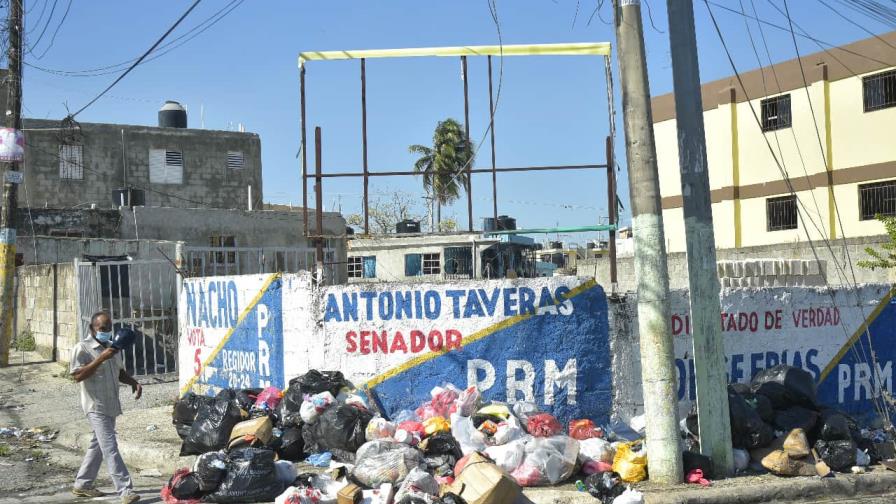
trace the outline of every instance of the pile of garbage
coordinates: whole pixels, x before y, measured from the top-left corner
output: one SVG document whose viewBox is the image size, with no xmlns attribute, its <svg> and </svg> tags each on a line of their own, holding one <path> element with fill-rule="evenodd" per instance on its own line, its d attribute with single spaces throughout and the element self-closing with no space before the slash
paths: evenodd
<svg viewBox="0 0 896 504">
<path fill-rule="evenodd" d="M 755 375 L 750 384 L 734 384 L 729 386 L 728 395 L 736 472 L 769 473 L 781 476 L 831 476 L 833 472 L 864 473 L 867 467 L 893 457 L 893 436 L 881 429 L 860 429 L 854 419 L 844 412 L 819 404 L 816 393 L 816 385 L 811 373 L 785 364 L 763 370 Z M 696 411 L 692 411 L 681 423 L 689 452 L 699 452 Z"/>
<path fill-rule="evenodd" d="M 271 386 L 265 389 L 222 390 L 215 398 L 187 394 L 174 405 L 173 423 L 183 440 L 181 455 L 199 455 L 193 467 L 177 470 L 161 493 L 167 504 L 192 504 L 200 502 L 275 502 L 279 504 L 317 503 L 426 504 L 440 503 L 511 504 L 525 487 L 557 484 L 582 474 L 576 485 L 607 503 L 642 503 L 641 493 L 627 488 L 626 483 L 646 479 L 646 454 L 636 435 L 630 439 L 613 436 L 589 419 L 574 420 L 566 426 L 531 402 L 508 404 L 484 401 L 475 386 L 462 391 L 449 383 L 431 390 L 431 399 L 412 411 L 407 409 L 387 418 L 369 407 L 366 396 L 356 391 L 340 372 L 312 370 L 290 381 L 285 393 Z M 330 469 L 322 474 L 297 473 L 295 461 Z"/>
</svg>

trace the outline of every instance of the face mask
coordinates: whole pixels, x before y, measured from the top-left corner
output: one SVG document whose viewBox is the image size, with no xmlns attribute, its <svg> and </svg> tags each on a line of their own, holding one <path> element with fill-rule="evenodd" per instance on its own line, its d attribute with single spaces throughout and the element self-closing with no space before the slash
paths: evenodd
<svg viewBox="0 0 896 504">
<path fill-rule="evenodd" d="M 105 344 L 109 343 L 111 341 L 113 334 L 111 331 L 106 332 L 100 331 L 96 333 L 95 337 L 100 343 Z"/>
</svg>

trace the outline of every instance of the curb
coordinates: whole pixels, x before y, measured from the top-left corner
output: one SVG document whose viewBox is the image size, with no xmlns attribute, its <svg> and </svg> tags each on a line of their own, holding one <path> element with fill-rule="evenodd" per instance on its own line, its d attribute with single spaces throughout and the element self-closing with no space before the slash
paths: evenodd
<svg viewBox="0 0 896 504">
<path fill-rule="evenodd" d="M 159 471 L 162 475 L 171 474 L 178 468 L 192 465 L 195 457 L 179 457 L 179 446 L 168 443 L 147 441 L 133 442 L 118 437 L 119 450 L 128 468 L 140 472 Z M 88 432 L 69 432 L 60 434 L 56 441 L 63 446 L 77 450 L 82 454 L 87 448 L 92 438 L 92 434 Z"/>
<path fill-rule="evenodd" d="M 769 481 L 759 485 L 740 487 L 735 486 L 702 488 L 693 490 L 674 491 L 672 489 L 645 491 L 645 504 L 748 504 L 775 501 L 799 501 L 811 499 L 824 499 L 877 495 L 896 491 L 896 473 L 885 471 L 861 475 L 839 474 L 833 478 L 782 478 L 778 481 Z"/>
</svg>

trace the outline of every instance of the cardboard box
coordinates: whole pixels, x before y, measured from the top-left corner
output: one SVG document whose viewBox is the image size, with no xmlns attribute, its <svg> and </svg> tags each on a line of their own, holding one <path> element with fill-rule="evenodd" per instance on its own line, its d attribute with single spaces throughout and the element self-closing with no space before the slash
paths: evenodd
<svg viewBox="0 0 896 504">
<path fill-rule="evenodd" d="M 337 504 L 358 504 L 362 498 L 362 488 L 353 483 L 350 483 L 340 490 L 337 495 Z"/>
<path fill-rule="evenodd" d="M 509 475 L 493 463 L 478 453 L 472 453 L 469 458 L 467 464 L 452 484 L 446 487 L 444 493 L 453 493 L 461 497 L 469 504 L 513 504 L 521 493 L 521 486 Z"/>
<path fill-rule="evenodd" d="M 253 436 L 260 441 L 262 445 L 267 445 L 270 441 L 273 435 L 272 431 L 273 427 L 271 420 L 269 416 L 264 416 L 253 419 L 244 421 L 235 425 L 231 432 L 229 446 L 233 441 L 248 435 Z"/>
</svg>

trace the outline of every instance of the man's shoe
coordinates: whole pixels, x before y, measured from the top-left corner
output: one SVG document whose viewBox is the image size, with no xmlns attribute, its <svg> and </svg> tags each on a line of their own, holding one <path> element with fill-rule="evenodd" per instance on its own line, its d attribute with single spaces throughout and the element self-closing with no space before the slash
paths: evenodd
<svg viewBox="0 0 896 504">
<path fill-rule="evenodd" d="M 140 500 L 140 496 L 138 494 L 134 493 L 128 493 L 130 494 L 123 495 L 121 500 L 122 504 L 132 504 Z"/>
<path fill-rule="evenodd" d="M 92 498 L 101 497 L 105 496 L 105 493 L 97 489 L 92 487 L 88 488 L 80 488 L 72 487 L 72 494 L 79 497 Z"/>
</svg>

